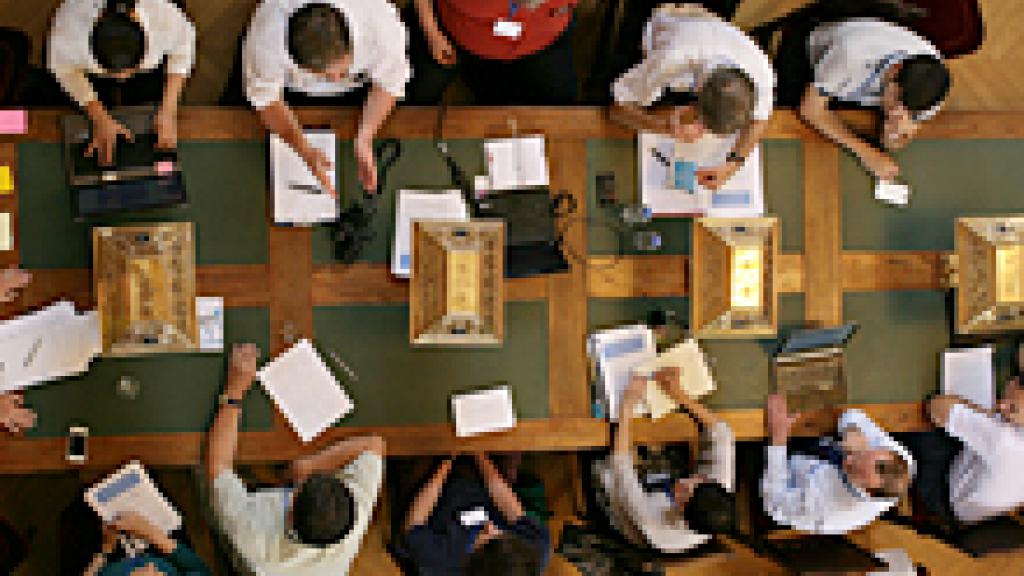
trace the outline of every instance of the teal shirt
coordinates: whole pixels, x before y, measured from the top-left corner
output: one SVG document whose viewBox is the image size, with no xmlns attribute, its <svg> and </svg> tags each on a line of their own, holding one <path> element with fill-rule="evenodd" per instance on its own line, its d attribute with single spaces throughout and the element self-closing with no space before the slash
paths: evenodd
<svg viewBox="0 0 1024 576">
<path fill-rule="evenodd" d="M 154 564 L 160 571 L 169 576 L 212 576 L 211 572 L 201 558 L 192 550 L 182 543 L 178 542 L 173 552 L 167 556 L 145 554 L 134 558 L 129 558 L 107 565 L 99 572 L 99 576 L 128 576 L 134 570 L 150 563 Z"/>
</svg>

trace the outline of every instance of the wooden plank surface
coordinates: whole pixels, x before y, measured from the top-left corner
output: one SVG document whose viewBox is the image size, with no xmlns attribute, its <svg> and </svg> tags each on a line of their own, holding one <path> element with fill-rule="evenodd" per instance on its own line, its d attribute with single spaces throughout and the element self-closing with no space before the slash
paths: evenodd
<svg viewBox="0 0 1024 576">
<path fill-rule="evenodd" d="M 549 276 L 548 327 L 548 367 L 549 413 L 552 418 L 585 417 L 591 413 L 588 368 L 585 347 L 587 332 L 587 272 L 585 263 L 576 262 L 570 255 L 570 271 Z M 548 143 L 551 175 L 550 182 L 552 191 L 569 193 L 576 201 L 577 209 L 569 218 L 584 222 L 587 217 L 587 182 L 586 143 L 582 140 L 553 140 Z M 588 253 L 587 227 L 583 225 L 569 225 L 563 220 L 558 227 L 566 231 L 563 240 L 569 254 L 581 255 Z"/>
<path fill-rule="evenodd" d="M 944 272 L 942 260 L 945 253 L 930 251 L 863 252 L 847 251 L 842 254 L 842 286 L 844 291 L 937 290 L 942 289 Z"/>
<path fill-rule="evenodd" d="M 841 232 L 841 195 L 839 177 L 839 152 L 834 144 L 821 140 L 804 141 L 804 226 L 805 322 L 820 323 L 826 326 L 840 324 L 843 319 L 842 305 Z"/>
<path fill-rule="evenodd" d="M 277 355 L 293 343 L 292 339 L 313 338 L 312 258 L 311 229 L 298 227 L 272 227 L 269 236 L 269 266 L 271 354 Z"/>
</svg>

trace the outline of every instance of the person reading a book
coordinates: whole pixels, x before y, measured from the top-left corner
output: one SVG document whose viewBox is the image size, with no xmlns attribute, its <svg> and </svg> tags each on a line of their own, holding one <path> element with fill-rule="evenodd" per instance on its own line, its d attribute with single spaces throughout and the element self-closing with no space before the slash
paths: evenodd
<svg viewBox="0 0 1024 576">
<path fill-rule="evenodd" d="M 234 465 L 243 400 L 256 375 L 259 350 L 253 343 L 233 347 L 227 382 L 209 434 L 206 471 L 211 503 L 216 521 L 236 553 L 238 571 L 267 576 L 288 576 L 298 574 L 347 574 L 365 533 L 382 484 L 385 449 L 384 440 L 378 436 L 356 437 L 339 442 L 318 453 L 291 462 L 291 486 L 261 490 L 250 490 L 234 470 Z"/>
<path fill-rule="evenodd" d="M 213 574 L 205 563 L 184 541 L 165 533 L 140 514 L 126 511 L 113 521 L 103 526 L 101 551 L 95 555 L 83 576 L 209 576 Z M 142 554 L 129 557 L 122 553 L 118 554 L 118 542 L 121 535 L 145 541 L 148 547 Z"/>
<path fill-rule="evenodd" d="M 684 392 L 680 384 L 679 368 L 665 368 L 653 375 L 661 389 L 690 415 L 700 427 L 700 461 L 694 472 L 685 476 L 654 480 L 641 477 L 636 468 L 631 422 L 647 388 L 647 377 L 633 376 L 621 399 L 617 428 L 614 433 L 612 452 L 608 458 L 594 462 L 598 503 L 605 510 L 613 527 L 634 545 L 671 553 L 683 552 L 710 540 L 713 535 L 732 532 L 735 527 L 735 439 L 731 428 L 712 412 Z"/>
<path fill-rule="evenodd" d="M 255 10 L 242 49 L 241 72 L 236 70 L 231 81 L 244 85 L 245 97 L 268 129 L 277 134 L 302 158 L 327 192 L 336 197 L 335 185 L 328 176 L 331 165 L 326 156 L 306 140 L 299 122 L 290 106 L 298 104 L 329 105 L 349 105 L 364 101 L 354 143 L 359 180 L 366 191 L 376 190 L 377 171 L 372 146 L 374 136 L 395 107 L 397 100 L 404 97 L 405 86 L 412 73 L 406 54 L 407 31 L 394 6 L 386 0 L 264 0 Z"/>
<path fill-rule="evenodd" d="M 472 456 L 475 466 L 466 461 L 449 458 L 442 461 L 415 496 L 404 519 L 398 554 L 415 566 L 417 575 L 426 576 L 443 576 L 457 574 L 488 576 L 538 576 L 543 573 L 548 560 L 550 539 L 549 531 L 537 510 L 528 509 L 523 499 L 518 469 L 519 454 L 500 458 L 497 465 L 487 454 L 477 453 Z"/>
<path fill-rule="evenodd" d="M 946 451 L 936 451 L 920 456 L 929 466 L 922 465 L 921 480 L 916 487 L 930 513 L 952 524 L 971 524 L 1011 512 L 1024 503 L 1024 482 L 1020 481 L 1024 473 L 1024 391 L 1017 377 L 1005 384 L 994 410 L 985 409 L 957 396 L 939 395 L 928 402 L 928 414 L 935 426 L 941 428 L 951 441 L 948 458 L 941 458 Z M 932 466 L 939 461 L 940 467 Z"/>
<path fill-rule="evenodd" d="M 92 124 L 91 139 L 86 155 L 97 155 L 100 165 L 110 165 L 114 160 L 114 152 L 118 138 L 132 139 L 132 133 L 109 114 L 108 106 L 131 106 L 160 103 L 154 121 L 158 148 L 173 149 L 177 144 L 177 120 L 178 106 L 185 81 L 193 69 L 195 57 L 195 29 L 176 0 L 65 0 L 55 14 L 48 43 L 48 66 L 64 90 L 90 118 Z"/>
<path fill-rule="evenodd" d="M 906 491 L 914 474 L 915 462 L 909 451 L 890 436 L 860 410 L 847 410 L 839 418 L 840 443 L 825 438 L 803 446 L 794 441 L 793 453 L 789 452 L 790 430 L 800 415 L 789 414 L 784 396 L 774 394 L 768 397 L 765 411 L 770 443 L 766 448 L 766 466 L 761 485 L 761 494 L 764 510 L 775 522 L 806 532 L 824 534 L 843 534 L 867 525 L 895 504 Z"/>
<path fill-rule="evenodd" d="M 693 4 L 678 5 L 666 4 L 659 7 L 647 23 L 643 37 L 643 59 L 615 80 L 611 88 L 614 102 L 611 112 L 612 119 L 634 130 L 665 133 L 683 142 L 695 142 L 708 133 L 720 136 L 738 134 L 734 145 L 721 165 L 702 168 L 696 175 L 700 184 L 711 189 L 718 189 L 743 166 L 746 158 L 760 141 L 772 113 L 775 76 L 770 60 L 754 41 L 736 27 L 699 5 Z"/>
<path fill-rule="evenodd" d="M 912 140 L 922 125 L 940 110 L 950 90 L 951 78 L 941 53 L 931 42 L 901 24 L 901 2 L 890 0 L 823 0 L 811 4 L 775 22 L 763 25 L 759 37 L 781 27 L 782 33 L 775 56 L 775 64 L 779 74 L 779 106 L 797 107 L 803 120 L 826 137 L 854 154 L 869 172 L 880 180 L 891 181 L 899 175 L 900 169 L 891 152 L 902 148 Z M 833 109 L 837 105 L 850 105 L 875 109 L 881 112 L 881 129 L 878 137 L 868 138 L 860 135 Z"/>
<path fill-rule="evenodd" d="M 24 405 L 23 396 L 19 393 L 8 392 L 0 394 L 0 425 L 13 434 L 34 427 L 37 417 L 36 413 Z M 0 303 L 8 303 L 13 302 L 32 279 L 32 274 L 17 267 L 9 267 L 0 272 Z"/>
</svg>

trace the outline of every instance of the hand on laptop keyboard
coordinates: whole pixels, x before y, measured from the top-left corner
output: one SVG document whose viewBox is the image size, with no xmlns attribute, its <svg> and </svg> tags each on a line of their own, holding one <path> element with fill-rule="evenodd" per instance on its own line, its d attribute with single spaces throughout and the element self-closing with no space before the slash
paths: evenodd
<svg viewBox="0 0 1024 576">
<path fill-rule="evenodd" d="M 109 166 L 113 164 L 114 158 L 114 151 L 119 135 L 131 142 L 134 138 L 130 130 L 107 114 L 104 116 L 94 119 L 92 125 L 92 140 L 86 149 L 85 156 L 90 157 L 98 153 L 98 162 L 100 166 Z"/>
</svg>

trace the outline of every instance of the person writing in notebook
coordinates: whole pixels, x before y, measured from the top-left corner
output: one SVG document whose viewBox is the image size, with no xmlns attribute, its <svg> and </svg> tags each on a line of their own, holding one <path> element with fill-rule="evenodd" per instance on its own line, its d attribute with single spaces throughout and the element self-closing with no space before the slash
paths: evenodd
<svg viewBox="0 0 1024 576">
<path fill-rule="evenodd" d="M 110 165 L 114 160 L 114 152 L 118 138 L 132 139 L 132 133 L 108 112 L 108 106 L 129 106 L 160 103 L 154 121 L 158 148 L 173 149 L 177 144 L 177 118 L 178 106 L 185 81 L 193 68 L 195 56 L 195 29 L 175 0 L 65 0 L 55 15 L 48 43 L 48 66 L 65 91 L 89 117 L 92 124 L 91 141 L 86 154 L 97 154 L 100 165 Z"/>
<path fill-rule="evenodd" d="M 101 551 L 95 555 L 83 576 L 211 576 L 212 572 L 205 563 L 186 543 L 171 535 L 165 533 L 143 516 L 133 512 L 125 512 L 109 524 L 104 525 L 103 530 Z M 117 556 L 118 542 L 121 535 L 142 540 L 149 545 L 143 554 L 129 557 L 123 555 Z"/>
<path fill-rule="evenodd" d="M 772 113 L 775 76 L 769 59 L 753 40 L 736 27 L 697 4 L 674 5 L 668 4 L 659 7 L 647 23 L 643 40 L 643 60 L 622 74 L 612 85 L 614 103 L 611 112 L 612 119 L 634 130 L 665 133 L 683 142 L 695 142 L 708 133 L 720 136 L 737 135 L 735 143 L 721 165 L 703 168 L 697 173 L 698 183 L 711 189 L 718 189 L 739 170 L 761 138 Z"/>
<path fill-rule="evenodd" d="M 264 576 L 287 576 L 295 574 L 347 574 L 365 533 L 382 484 L 385 448 L 384 440 L 377 436 L 349 438 L 318 453 L 300 458 L 291 463 L 291 485 L 276 489 L 250 490 L 233 469 L 238 440 L 238 429 L 244 397 L 256 377 L 259 350 L 254 344 L 240 344 L 232 350 L 228 379 L 209 434 L 206 473 L 215 518 L 236 553 L 239 571 Z"/>
<path fill-rule="evenodd" d="M 735 527 L 735 440 L 731 428 L 708 409 L 685 393 L 680 386 L 680 372 L 678 368 L 660 370 L 654 377 L 660 387 L 694 419 L 700 428 L 700 461 L 693 473 L 654 485 L 641 479 L 636 467 L 631 422 L 647 388 L 647 377 L 633 376 L 620 402 L 620 411 L 611 454 L 607 459 L 595 463 L 594 471 L 598 481 L 598 501 L 607 513 L 612 525 L 628 540 L 636 545 L 671 553 L 684 552 L 709 540 L 713 535 L 730 532 Z"/>
<path fill-rule="evenodd" d="M 35 412 L 24 406 L 23 397 L 20 393 L 0 393 L 0 425 L 12 433 L 17 433 L 34 427 L 37 417 Z M 29 283 L 32 277 L 30 273 L 16 267 L 10 267 L 0 272 L 0 303 L 11 303 Z"/>
<path fill-rule="evenodd" d="M 993 410 L 981 408 L 958 396 L 946 395 L 937 396 L 928 403 L 928 413 L 935 426 L 941 428 L 962 447 L 958 452 L 954 447 L 952 462 L 942 469 L 923 469 L 921 481 L 918 486 L 924 504 L 932 514 L 948 521 L 950 510 L 957 523 L 971 524 L 1011 512 L 1024 503 L 1024 433 L 1024 391 L 1017 377 L 1004 385 L 1001 397 Z M 935 460 L 931 455 L 921 456 L 930 463 Z"/>
</svg>

